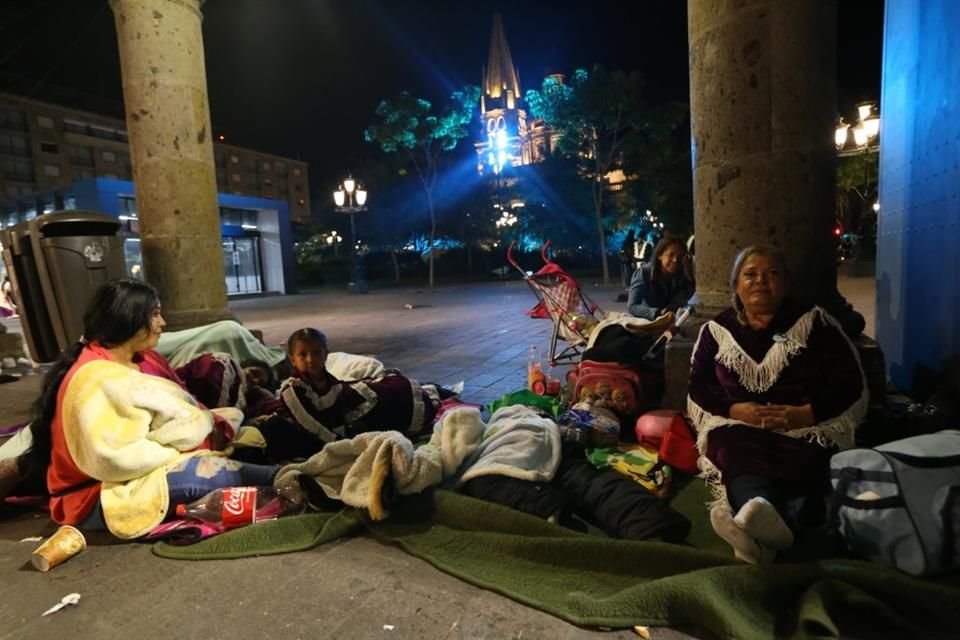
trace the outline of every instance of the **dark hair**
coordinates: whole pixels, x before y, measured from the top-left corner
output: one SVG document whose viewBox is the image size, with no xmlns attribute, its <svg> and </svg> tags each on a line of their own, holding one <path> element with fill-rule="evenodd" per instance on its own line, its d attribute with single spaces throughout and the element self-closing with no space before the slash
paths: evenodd
<svg viewBox="0 0 960 640">
<path fill-rule="evenodd" d="M 651 282 L 660 282 L 663 277 L 663 270 L 660 261 L 661 255 L 666 252 L 668 248 L 675 245 L 680 247 L 681 259 L 686 252 L 686 246 L 680 237 L 668 235 L 660 239 L 655 246 L 653 256 L 651 259 L 652 263 L 652 269 Z"/>
<path fill-rule="evenodd" d="M 732 299 L 732 305 L 736 311 L 738 321 L 745 326 L 747 322 L 744 306 L 736 292 L 737 281 L 747 259 L 755 255 L 769 257 L 778 263 L 785 276 L 789 275 L 789 270 L 786 261 L 785 255 L 782 250 L 771 245 L 759 244 L 746 247 L 735 257 L 729 280 Z"/>
<path fill-rule="evenodd" d="M 32 406 L 33 419 L 31 424 L 32 446 L 20 459 L 20 470 L 23 475 L 40 473 L 44 475 L 50 460 L 52 441 L 50 428 L 57 409 L 57 397 L 65 375 L 78 359 L 86 343 L 97 342 L 108 348 L 123 344 L 149 325 L 151 314 L 160 302 L 157 291 L 150 285 L 138 280 L 116 280 L 100 286 L 89 303 L 83 317 L 84 334 L 82 338 L 65 349 L 46 374 L 43 381 L 43 390 Z"/>
<path fill-rule="evenodd" d="M 325 349 L 328 349 L 328 343 L 325 334 L 319 330 L 314 328 L 301 328 L 289 336 L 287 343 L 287 353 L 291 356 L 295 343 L 303 341 L 319 341 Z"/>
<path fill-rule="evenodd" d="M 267 379 L 266 384 L 269 390 L 275 391 L 277 385 L 276 376 L 273 368 L 266 362 L 262 360 L 254 358 L 251 358 L 241 361 L 241 369 L 254 368 L 263 368 L 267 373 Z"/>
</svg>

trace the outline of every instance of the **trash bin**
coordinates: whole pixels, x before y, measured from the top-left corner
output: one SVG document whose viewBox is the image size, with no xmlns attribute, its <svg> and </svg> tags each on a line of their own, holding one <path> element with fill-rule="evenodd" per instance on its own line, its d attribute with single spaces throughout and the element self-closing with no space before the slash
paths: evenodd
<svg viewBox="0 0 960 640">
<path fill-rule="evenodd" d="M 104 282 L 126 276 L 122 239 L 117 235 L 121 224 L 116 218 L 89 211 L 72 210 L 46 214 L 0 231 L 4 260 L 18 301 L 22 327 L 31 355 L 36 362 L 53 361 L 62 350 L 80 338 L 83 332 L 83 314 L 96 288 Z"/>
</svg>

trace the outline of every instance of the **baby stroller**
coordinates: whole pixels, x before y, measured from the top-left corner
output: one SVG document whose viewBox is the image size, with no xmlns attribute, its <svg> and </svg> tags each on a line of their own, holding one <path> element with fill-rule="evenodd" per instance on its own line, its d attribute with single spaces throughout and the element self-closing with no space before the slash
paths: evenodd
<svg viewBox="0 0 960 640">
<path fill-rule="evenodd" d="M 507 261 L 520 272 L 538 300 L 537 304 L 526 313 L 535 318 L 549 318 L 553 323 L 553 327 L 548 356 L 550 364 L 576 364 L 588 340 L 590 330 L 606 316 L 599 306 L 585 295 L 576 280 L 561 267 L 547 257 L 547 252 L 551 242 L 547 241 L 540 250 L 544 266 L 533 274 L 529 274 L 520 267 L 512 254 L 516 242 L 511 242 L 507 252 Z M 562 340 L 567 344 L 561 349 L 558 343 Z"/>
</svg>

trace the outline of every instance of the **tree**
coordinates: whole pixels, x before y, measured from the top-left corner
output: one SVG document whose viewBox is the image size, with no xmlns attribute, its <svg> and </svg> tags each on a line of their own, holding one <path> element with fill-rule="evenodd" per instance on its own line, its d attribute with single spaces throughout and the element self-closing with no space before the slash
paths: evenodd
<svg viewBox="0 0 960 640">
<path fill-rule="evenodd" d="M 578 159 L 580 177 L 590 183 L 594 218 L 598 235 L 602 259 L 604 284 L 610 284 L 610 279 L 604 222 L 604 199 L 609 173 L 620 166 L 625 146 L 636 133 L 645 127 L 645 107 L 642 97 L 642 79 L 638 72 L 609 72 L 597 65 L 590 73 L 580 68 L 573 73 L 570 84 L 565 84 L 552 76 L 544 80 L 540 91 L 534 90 L 528 91 L 525 98 L 534 117 L 543 119 L 547 126 L 560 133 L 559 150 Z"/>
<path fill-rule="evenodd" d="M 378 144 L 385 153 L 405 152 L 421 183 L 425 196 L 431 224 L 429 266 L 429 286 L 434 287 L 434 244 L 436 237 L 436 220 L 433 195 L 441 154 L 455 148 L 459 140 L 469 135 L 468 126 L 473 118 L 480 93 L 479 87 L 469 86 L 452 94 L 447 104 L 440 113 L 435 113 L 430 101 L 403 92 L 394 99 L 383 100 L 374 112 L 378 120 L 365 131 L 365 140 Z"/>
<path fill-rule="evenodd" d="M 632 194 L 635 208 L 630 214 L 650 208 L 675 233 L 689 234 L 693 232 L 692 178 L 688 105 L 680 102 L 668 102 L 647 109 L 643 121 L 643 126 L 636 130 L 625 146 L 623 154 L 623 165 L 629 179 L 623 192 Z"/>
</svg>

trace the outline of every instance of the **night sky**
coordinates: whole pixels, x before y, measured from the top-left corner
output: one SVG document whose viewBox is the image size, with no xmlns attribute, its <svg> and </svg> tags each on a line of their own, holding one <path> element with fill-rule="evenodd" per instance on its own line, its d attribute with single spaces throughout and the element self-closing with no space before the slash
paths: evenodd
<svg viewBox="0 0 960 640">
<path fill-rule="evenodd" d="M 379 151 L 361 139 L 379 100 L 405 90 L 438 101 L 465 84 L 479 84 L 487 55 L 493 11 L 501 10 L 515 66 L 519 67 L 522 92 L 538 86 L 545 74 L 601 64 L 614 69 L 643 71 L 652 101 L 688 98 L 686 2 L 679 0 L 564 1 L 522 0 L 492 4 L 431 0 L 210 0 L 204 4 L 204 37 L 213 129 L 230 143 L 309 161 L 314 200 L 321 198 L 347 169 Z M 119 63 L 112 14 L 105 0 L 3 0 L 0 4 L 0 90 L 122 116 Z M 883 0 L 841 0 L 839 4 L 838 106 L 849 121 L 853 104 L 861 99 L 879 99 Z"/>
</svg>

